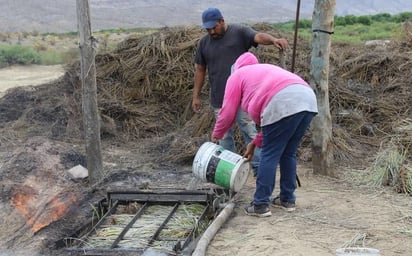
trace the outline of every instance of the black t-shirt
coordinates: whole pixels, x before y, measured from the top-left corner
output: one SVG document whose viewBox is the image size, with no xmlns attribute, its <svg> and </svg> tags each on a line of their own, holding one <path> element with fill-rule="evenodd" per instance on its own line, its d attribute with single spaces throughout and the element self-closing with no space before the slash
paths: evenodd
<svg viewBox="0 0 412 256">
<path fill-rule="evenodd" d="M 210 86 L 210 98 L 212 107 L 217 108 L 221 108 L 223 100 L 226 83 L 231 71 L 231 67 L 239 56 L 250 49 L 252 46 L 256 47 L 257 45 L 254 41 L 254 37 L 257 32 L 251 28 L 239 25 L 229 25 L 223 37 L 218 39 L 213 39 L 210 35 L 205 35 L 199 42 L 196 52 L 195 63 L 207 67 Z"/>
</svg>

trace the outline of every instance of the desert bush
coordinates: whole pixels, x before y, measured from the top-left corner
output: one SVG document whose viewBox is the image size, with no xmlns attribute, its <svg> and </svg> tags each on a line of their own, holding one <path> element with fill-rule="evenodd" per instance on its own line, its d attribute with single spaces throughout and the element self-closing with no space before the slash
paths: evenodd
<svg viewBox="0 0 412 256">
<path fill-rule="evenodd" d="M 21 34 L 22 37 L 25 38 L 29 37 L 30 35 L 30 33 L 26 31 L 23 31 Z"/>
<path fill-rule="evenodd" d="M 33 30 L 31 33 L 31 35 L 35 37 L 39 36 L 40 32 L 37 30 Z"/>
<path fill-rule="evenodd" d="M 24 64 L 39 64 L 41 59 L 39 54 L 30 47 L 18 45 L 1 45 L 0 48 L 0 64 L 3 65 Z"/>
<path fill-rule="evenodd" d="M 47 35 L 45 39 L 47 43 L 53 46 L 56 45 L 57 41 L 58 41 L 58 37 L 54 35 Z"/>
<path fill-rule="evenodd" d="M 7 42 L 7 41 L 10 37 L 11 36 L 7 33 L 0 32 L 0 41 L 3 42 Z"/>
<path fill-rule="evenodd" d="M 61 54 L 61 57 L 62 63 L 69 64 L 73 63 L 78 60 L 80 59 L 80 52 L 78 48 L 71 48 Z"/>
<path fill-rule="evenodd" d="M 47 43 L 39 41 L 35 41 L 31 44 L 33 45 L 33 49 L 37 51 L 37 52 L 46 51 L 47 51 L 48 47 Z"/>
</svg>

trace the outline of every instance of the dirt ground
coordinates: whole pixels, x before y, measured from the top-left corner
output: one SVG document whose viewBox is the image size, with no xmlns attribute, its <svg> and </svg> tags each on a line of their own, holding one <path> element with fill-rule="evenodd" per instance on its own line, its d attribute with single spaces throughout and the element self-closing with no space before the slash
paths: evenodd
<svg viewBox="0 0 412 256">
<path fill-rule="evenodd" d="M 302 186 L 297 189 L 297 208 L 295 212 L 288 213 L 276 208 L 272 208 L 273 216 L 266 218 L 257 218 L 244 215 L 243 207 L 251 201 L 255 186 L 253 177 L 249 176 L 248 181 L 236 198 L 237 203 L 234 213 L 219 231 L 209 246 L 206 255 L 292 255 L 319 256 L 334 255 L 337 248 L 352 246 L 378 248 L 382 255 L 389 256 L 412 255 L 412 201 L 410 196 L 396 193 L 390 188 L 376 188 L 366 184 L 364 171 L 349 167 L 337 167 L 337 178 L 331 178 L 314 175 L 309 163 L 300 163 L 299 174 Z M 137 144 L 103 144 L 104 166 L 112 170 L 134 170 L 148 175 L 138 180 L 115 181 L 110 186 L 125 186 L 136 187 L 147 183 L 149 188 L 165 186 L 185 187 L 192 177 L 190 165 L 181 167 L 162 166 L 170 175 L 163 175 L 163 179 L 153 180 L 150 175 L 163 172 L 150 154 L 137 157 L 141 151 L 151 141 L 143 141 Z M 0 70 L 0 93 L 9 87 L 40 84 L 63 75 L 61 67 L 33 67 L 14 67 Z M 48 238 L 41 233 L 30 235 L 23 244 L 29 247 L 19 249 L 7 247 L 4 242 L 0 251 L 0 255 L 48 255 L 41 253 L 41 247 Z M 4 166 L 12 157 L 12 152 L 23 151 L 27 144 L 20 142 L 3 142 L 0 146 L 0 168 Z M 4 227 L 11 223 L 17 225 L 22 218 L 21 213 L 9 211 L 14 214 L 13 220 L 2 214 L 2 230 L 14 230 L 12 226 Z M 51 165 L 44 168 L 54 169 L 56 149 L 51 146 L 44 148 L 43 161 L 52 160 Z M 78 183 L 69 183 L 73 190 L 82 186 Z M 63 255 L 63 252 L 50 252 L 50 255 Z M 15 229 L 22 233 L 25 229 L 20 227 Z M 59 187 L 63 184 L 55 182 Z M 29 243 L 30 238 L 35 242 Z"/>
<path fill-rule="evenodd" d="M 350 246 L 375 248 L 380 250 L 381 255 L 410 255 L 412 247 L 412 238 L 410 232 L 411 225 L 412 203 L 410 196 L 399 195 L 388 189 L 375 189 L 359 183 L 354 177 L 355 171 L 340 169 L 341 177 L 335 179 L 314 175 L 312 169 L 308 165 L 299 167 L 300 178 L 302 185 L 297 191 L 297 208 L 295 212 L 289 213 L 277 208 L 272 208 L 272 216 L 267 218 L 255 218 L 245 215 L 243 208 L 252 198 L 255 186 L 253 177 L 249 177 L 247 184 L 242 190 L 240 199 L 233 216 L 218 233 L 208 248 L 208 255 L 315 255 L 319 256 L 335 255 L 335 249 Z"/>
<path fill-rule="evenodd" d="M 64 71 L 62 66 L 60 65 L 46 66 L 33 65 L 29 66 L 13 66 L 0 69 L 0 97 L 7 89 L 19 86 L 37 85 L 46 83 L 56 79 L 63 75 Z"/>
</svg>

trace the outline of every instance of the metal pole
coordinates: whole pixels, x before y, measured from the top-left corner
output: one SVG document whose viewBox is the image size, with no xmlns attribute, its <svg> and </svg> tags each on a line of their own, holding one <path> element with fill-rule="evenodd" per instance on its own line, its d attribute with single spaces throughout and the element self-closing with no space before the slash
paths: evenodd
<svg viewBox="0 0 412 256">
<path fill-rule="evenodd" d="M 298 0 L 297 3 L 296 14 L 295 25 L 294 40 L 293 45 L 292 62 L 291 71 L 293 74 L 295 67 L 295 60 L 297 44 L 297 40 L 298 28 L 299 23 L 300 7 L 300 0 Z"/>
</svg>

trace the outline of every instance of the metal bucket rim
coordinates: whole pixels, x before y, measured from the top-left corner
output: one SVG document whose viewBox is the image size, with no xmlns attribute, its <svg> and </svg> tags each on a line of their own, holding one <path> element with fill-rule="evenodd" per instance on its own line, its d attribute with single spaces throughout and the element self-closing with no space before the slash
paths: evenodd
<svg viewBox="0 0 412 256">
<path fill-rule="evenodd" d="M 203 181 L 207 181 L 206 176 L 206 171 L 207 165 L 213 155 L 212 153 L 216 151 L 218 149 L 222 147 L 212 142 L 204 142 L 198 150 L 194 158 L 193 164 L 192 166 L 192 170 L 195 175 L 196 176 L 201 177 L 202 182 Z"/>
<path fill-rule="evenodd" d="M 236 164 L 234 168 L 233 168 L 231 177 L 230 184 L 231 189 L 235 192 L 239 192 L 239 191 L 243 186 L 246 182 L 248 177 L 249 169 L 248 167 L 247 169 L 247 161 L 243 158 L 237 163 Z M 239 174 L 244 174 L 239 172 L 244 170 L 242 168 L 243 165 L 246 165 L 245 169 L 246 167 L 245 175 L 241 181 L 241 184 L 235 184 L 235 180 Z M 236 187 L 234 186 L 237 185 Z"/>
</svg>

